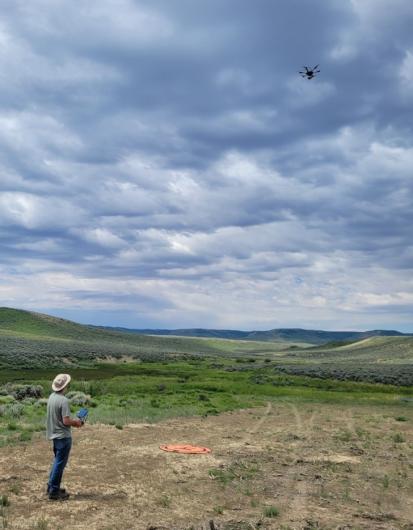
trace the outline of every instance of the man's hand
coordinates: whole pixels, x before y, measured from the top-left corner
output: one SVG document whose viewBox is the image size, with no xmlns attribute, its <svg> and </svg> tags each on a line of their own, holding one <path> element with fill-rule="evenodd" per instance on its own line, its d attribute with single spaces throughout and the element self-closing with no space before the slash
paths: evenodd
<svg viewBox="0 0 413 530">
<path fill-rule="evenodd" d="M 71 426 L 79 428 L 83 426 L 85 424 L 79 419 L 72 419 L 68 416 L 64 416 L 66 417 L 63 417 L 63 421 L 64 425 Z"/>
</svg>

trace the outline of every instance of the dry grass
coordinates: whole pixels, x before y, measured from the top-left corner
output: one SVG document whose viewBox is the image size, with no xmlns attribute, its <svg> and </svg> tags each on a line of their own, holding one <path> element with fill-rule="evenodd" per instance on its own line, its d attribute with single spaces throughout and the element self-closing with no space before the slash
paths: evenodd
<svg viewBox="0 0 413 530">
<path fill-rule="evenodd" d="M 214 417 L 176 419 L 154 424 L 131 424 L 118 431 L 114 426 L 90 425 L 74 433 L 74 448 L 63 481 L 72 495 L 67 503 L 54 503 L 47 500 L 44 491 L 52 454 L 48 443 L 37 437 L 25 445 L 0 449 L 0 493 L 8 497 L 7 518 L 8 528 L 14 530 L 40 528 L 67 530 L 155 530 L 203 530 L 278 529 L 301 530 L 318 529 L 407 530 L 413 518 L 412 458 L 413 454 L 412 411 L 404 407 L 297 404 L 285 403 L 270 403 L 264 408 L 226 413 Z M 185 443 L 210 446 L 212 453 L 205 455 L 181 455 L 159 451 L 160 443 Z M 394 441 L 397 432 L 404 441 Z M 402 415 L 407 421 L 396 421 Z"/>
</svg>

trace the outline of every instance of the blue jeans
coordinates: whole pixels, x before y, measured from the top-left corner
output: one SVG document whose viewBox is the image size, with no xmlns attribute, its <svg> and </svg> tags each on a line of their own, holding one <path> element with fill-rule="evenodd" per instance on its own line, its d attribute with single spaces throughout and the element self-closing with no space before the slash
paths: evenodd
<svg viewBox="0 0 413 530">
<path fill-rule="evenodd" d="M 70 436 L 69 438 L 53 439 L 53 450 L 55 457 L 50 474 L 48 484 L 48 493 L 58 493 L 60 486 L 64 469 L 68 461 L 69 456 L 72 444 L 72 439 Z"/>
</svg>

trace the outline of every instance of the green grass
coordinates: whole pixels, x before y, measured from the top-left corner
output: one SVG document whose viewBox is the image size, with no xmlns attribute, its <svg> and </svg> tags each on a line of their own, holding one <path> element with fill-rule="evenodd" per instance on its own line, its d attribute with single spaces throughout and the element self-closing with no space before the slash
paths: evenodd
<svg viewBox="0 0 413 530">
<path fill-rule="evenodd" d="M 256 397 L 298 397 L 345 401 L 347 399 L 396 403 L 404 396 L 408 397 L 413 395 L 413 389 L 393 386 L 350 382 L 339 382 L 302 376 L 280 375 L 275 371 L 271 373 L 267 368 L 250 368 L 244 371 L 227 371 L 221 368 L 216 368 L 212 359 L 200 359 L 195 361 L 159 363 L 101 364 L 94 368 L 69 370 L 72 376 L 71 390 L 81 391 L 94 397 L 113 395 L 128 397 L 132 395 L 151 398 L 153 404 L 159 405 L 162 396 L 189 394 L 195 395 L 199 406 L 207 406 L 212 396 L 223 394 L 238 395 L 252 395 Z M 38 370 L 2 371 L 0 377 L 0 383 L 8 381 L 21 382 L 42 385 L 46 397 L 50 389 L 50 384 L 56 373 L 53 369 Z"/>
<path fill-rule="evenodd" d="M 10 484 L 9 491 L 12 493 L 16 495 L 19 495 L 21 491 L 21 485 L 18 483 L 16 483 L 11 485 Z"/>
<path fill-rule="evenodd" d="M 245 481 L 254 477 L 259 470 L 259 466 L 255 463 L 235 462 L 229 466 L 210 469 L 208 473 L 211 479 L 216 480 L 224 486 L 234 481 Z"/>
<path fill-rule="evenodd" d="M 0 506 L 3 507 L 8 507 L 10 504 L 10 500 L 9 502 L 8 496 L 3 494 L 4 495 L 0 495 Z"/>
<path fill-rule="evenodd" d="M 368 405 L 373 404 L 389 408 L 389 415 L 399 421 L 409 421 L 413 391 L 411 387 L 400 387 L 359 382 L 337 381 L 278 373 L 275 364 L 237 363 L 237 359 L 212 357 L 155 362 L 114 363 L 103 363 L 88 367 L 69 369 L 72 376 L 71 390 L 91 395 L 95 406 L 90 408 L 89 422 L 110 424 L 117 428 L 135 422 L 154 422 L 169 418 L 198 415 L 204 417 L 226 411 L 263 405 L 269 402 L 301 402 Z M 45 404 L 4 399 L 0 404 L 0 446 L 27 441 L 38 435 L 35 431 L 44 431 Z M 45 397 L 49 396 L 51 383 L 57 371 L 49 368 L 41 369 L 37 368 L 32 370 L 0 370 L 0 395 L 3 383 L 10 382 L 41 385 Z M 351 436 L 344 431 L 339 434 L 343 441 L 351 441 Z M 72 413 L 81 407 L 72 406 Z"/>
<path fill-rule="evenodd" d="M 26 442 L 31 441 L 32 437 L 32 431 L 28 430 L 24 430 L 20 433 L 19 440 L 21 442 Z"/>
<path fill-rule="evenodd" d="M 265 508 L 264 511 L 263 515 L 268 518 L 273 518 L 278 516 L 279 515 L 279 511 L 276 507 L 272 506 Z"/>
<path fill-rule="evenodd" d="M 171 499 L 168 495 L 164 494 L 157 500 L 157 504 L 162 507 L 165 508 L 169 508 L 171 504 Z"/>
</svg>

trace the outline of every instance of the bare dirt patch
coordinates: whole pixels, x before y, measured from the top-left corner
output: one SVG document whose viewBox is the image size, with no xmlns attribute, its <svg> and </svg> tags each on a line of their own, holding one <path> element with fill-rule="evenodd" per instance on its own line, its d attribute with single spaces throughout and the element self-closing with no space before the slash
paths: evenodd
<svg viewBox="0 0 413 530">
<path fill-rule="evenodd" d="M 0 449 L 0 494 L 6 494 L 10 502 L 0 528 L 6 524 L 8 529 L 91 530 L 221 530 L 272 529 L 289 530 L 340 529 L 409 530 L 413 528 L 413 497 L 412 476 L 413 460 L 412 413 L 406 409 L 307 404 L 303 405 L 282 402 L 251 410 L 244 410 L 203 418 L 175 419 L 156 424 L 133 424 L 120 429 L 104 425 L 88 425 L 73 433 L 74 443 L 70 461 L 64 476 L 64 484 L 71 494 L 68 502 L 53 502 L 46 499 L 45 490 L 52 454 L 50 444 L 39 437 L 26 445 Z M 158 446 L 165 443 L 187 443 L 210 447 L 213 453 L 202 455 L 188 455 L 162 452 Z M 402 414 L 409 419 L 405 422 L 396 422 L 395 417 Z M 401 433 L 403 442 L 395 442 L 394 433 Z M 279 514 L 269 517 L 272 507 L 277 508 Z"/>
</svg>

